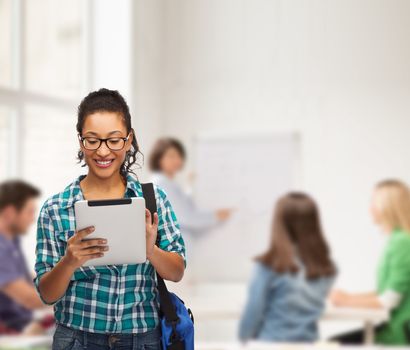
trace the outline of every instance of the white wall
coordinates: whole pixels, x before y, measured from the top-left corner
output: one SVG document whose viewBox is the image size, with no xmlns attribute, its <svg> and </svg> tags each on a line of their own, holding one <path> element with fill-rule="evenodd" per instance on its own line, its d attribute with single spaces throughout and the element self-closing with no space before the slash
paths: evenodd
<svg viewBox="0 0 410 350">
<path fill-rule="evenodd" d="M 148 152 L 154 142 L 163 132 L 163 124 L 161 123 L 162 109 L 161 80 L 162 70 L 162 57 L 163 19 L 163 8 L 161 0 L 137 0 L 133 2 L 133 29 L 132 50 L 133 54 L 132 58 L 133 98 L 134 103 L 132 107 L 133 123 L 136 134 L 137 140 L 146 159 L 148 159 Z M 144 181 L 148 181 L 149 177 L 146 164 L 138 173 L 139 177 Z"/>
<path fill-rule="evenodd" d="M 92 1 L 91 9 L 93 12 L 89 18 L 92 19 L 91 30 L 93 48 L 91 62 L 91 90 L 99 89 L 103 87 L 118 90 L 126 98 L 127 102 L 132 103 L 132 95 L 131 90 L 132 86 L 131 69 L 132 29 L 132 2 L 129 0 L 118 1 L 105 0 Z"/>
<path fill-rule="evenodd" d="M 383 242 L 381 236 L 370 220 L 368 212 L 369 199 L 373 184 L 384 177 L 393 176 L 409 181 L 410 163 L 409 112 L 410 98 L 410 26 L 408 20 L 410 1 L 373 1 L 342 0 L 338 1 L 234 0 L 210 0 L 206 1 L 176 0 L 171 2 L 163 1 L 161 22 L 156 26 L 163 34 L 154 33 L 161 51 L 160 63 L 157 55 L 153 58 L 159 73 L 155 76 L 156 92 L 151 91 L 148 105 L 138 112 L 143 115 L 147 112 L 155 115 L 152 126 L 165 133 L 178 136 L 191 147 L 195 134 L 206 131 L 230 132 L 248 130 L 297 130 L 302 135 L 303 187 L 317 198 L 322 209 L 325 228 L 341 271 L 340 284 L 355 289 L 373 288 L 376 262 Z M 139 85 L 153 87 L 152 74 L 136 76 Z M 147 61 L 151 59 L 152 47 L 137 53 L 136 60 Z"/>
</svg>

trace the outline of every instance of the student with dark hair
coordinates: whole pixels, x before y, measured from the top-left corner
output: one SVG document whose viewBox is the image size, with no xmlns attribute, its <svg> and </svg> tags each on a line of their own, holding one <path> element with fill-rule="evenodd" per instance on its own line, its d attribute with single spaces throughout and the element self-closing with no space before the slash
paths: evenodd
<svg viewBox="0 0 410 350">
<path fill-rule="evenodd" d="M 191 198 L 180 186 L 175 179 L 177 175 L 183 168 L 186 158 L 186 152 L 184 147 L 179 140 L 169 137 L 163 137 L 156 142 L 151 152 L 149 160 L 150 169 L 154 172 L 153 181 L 165 191 L 171 200 L 178 216 L 181 227 L 185 234 L 201 234 L 220 223 L 228 220 L 231 215 L 231 209 L 224 208 L 215 211 L 199 209 Z"/>
<path fill-rule="evenodd" d="M 80 176 L 63 190 L 47 200 L 41 210 L 38 222 L 36 277 L 35 281 L 40 295 L 46 304 L 53 304 L 58 326 L 54 335 L 53 349 L 145 349 L 160 350 L 160 341 L 158 293 L 155 276 L 155 270 L 165 279 L 177 282 L 183 278 L 185 263 L 185 247 L 174 212 L 166 195 L 159 187 L 154 186 L 158 210 L 152 221 L 150 212 L 146 209 L 146 251 L 147 259 L 146 263 L 107 266 L 83 267 L 86 261 L 103 256 L 111 244 L 103 239 L 83 240 L 93 231 L 92 227 L 76 231 L 75 224 L 74 202 L 84 199 L 94 200 L 139 197 L 143 196 L 141 185 L 131 171 L 140 150 L 131 124 L 131 118 L 128 106 L 124 99 L 117 91 L 102 89 L 91 93 L 83 99 L 78 109 L 77 129 L 80 149 L 77 156 L 88 168 L 88 175 Z M 159 235 L 159 246 L 154 245 Z"/>
<path fill-rule="evenodd" d="M 322 231 L 318 209 L 313 199 L 303 193 L 289 193 L 278 200 L 276 207 L 272 228 L 271 244 L 265 253 L 256 258 L 256 265 L 253 278 L 250 285 L 248 300 L 240 323 L 239 336 L 242 341 L 253 339 L 276 342 L 311 342 L 317 340 L 318 336 L 317 322 L 324 308 L 326 298 L 334 279 L 336 268 L 330 256 L 330 251 Z"/>
<path fill-rule="evenodd" d="M 25 182 L 18 180 L 10 180 L 0 184 L 0 322 L 4 331 L 11 332 L 22 332 L 25 327 L 29 325 L 32 320 L 32 310 L 42 308 L 43 304 L 37 294 L 20 245 L 20 239 L 22 235 L 26 234 L 30 226 L 35 221 L 36 199 L 40 193 L 36 188 Z"/>
</svg>

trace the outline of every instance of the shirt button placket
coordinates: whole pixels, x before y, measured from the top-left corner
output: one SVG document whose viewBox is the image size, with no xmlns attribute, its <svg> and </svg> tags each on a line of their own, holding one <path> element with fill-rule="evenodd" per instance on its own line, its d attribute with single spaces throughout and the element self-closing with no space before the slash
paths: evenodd
<svg viewBox="0 0 410 350">
<path fill-rule="evenodd" d="M 119 306 L 122 305 L 120 306 L 122 307 L 118 307 L 118 320 L 120 323 L 121 325 L 121 321 L 123 314 L 124 303 L 125 293 L 125 288 L 126 268 L 127 270 L 126 266 L 123 266 L 120 272 L 119 283 Z"/>
<path fill-rule="evenodd" d="M 116 333 L 120 331 L 119 322 L 119 314 L 118 316 L 119 308 L 119 297 L 120 287 L 119 278 L 120 274 L 119 271 L 116 266 L 113 266 L 113 268 L 115 272 L 115 291 L 114 302 L 115 306 L 114 311 L 114 321 L 115 319 L 114 328 L 114 332 Z"/>
</svg>

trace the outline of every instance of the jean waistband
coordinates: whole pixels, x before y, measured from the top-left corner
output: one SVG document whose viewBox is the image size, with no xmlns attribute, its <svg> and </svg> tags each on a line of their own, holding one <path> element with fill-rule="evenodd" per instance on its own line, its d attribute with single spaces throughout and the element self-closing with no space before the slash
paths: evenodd
<svg viewBox="0 0 410 350">
<path fill-rule="evenodd" d="M 57 324 L 56 332 L 60 331 L 69 336 L 74 337 L 80 341 L 84 344 L 89 343 L 106 346 L 111 346 L 117 342 L 125 342 L 130 343 L 135 341 L 150 342 L 150 340 L 154 341 L 160 339 L 161 335 L 160 326 L 154 329 L 143 333 L 94 333 L 81 330 L 76 330 L 61 324 Z"/>
</svg>

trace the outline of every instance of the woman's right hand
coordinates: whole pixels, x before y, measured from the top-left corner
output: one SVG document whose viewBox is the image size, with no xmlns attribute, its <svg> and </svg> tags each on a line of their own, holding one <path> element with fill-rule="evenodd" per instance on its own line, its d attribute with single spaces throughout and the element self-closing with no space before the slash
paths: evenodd
<svg viewBox="0 0 410 350">
<path fill-rule="evenodd" d="M 86 261 L 93 259 L 102 257 L 109 248 L 107 244 L 107 240 L 98 238 L 94 239 L 85 239 L 86 236 L 90 234 L 95 230 L 94 227 L 88 227 L 78 231 L 67 241 L 67 246 L 65 255 L 63 259 L 65 263 L 74 269 L 81 267 Z"/>
<path fill-rule="evenodd" d="M 216 216 L 218 220 L 222 222 L 226 221 L 231 217 L 233 210 L 232 208 L 224 208 L 216 211 Z"/>
</svg>

